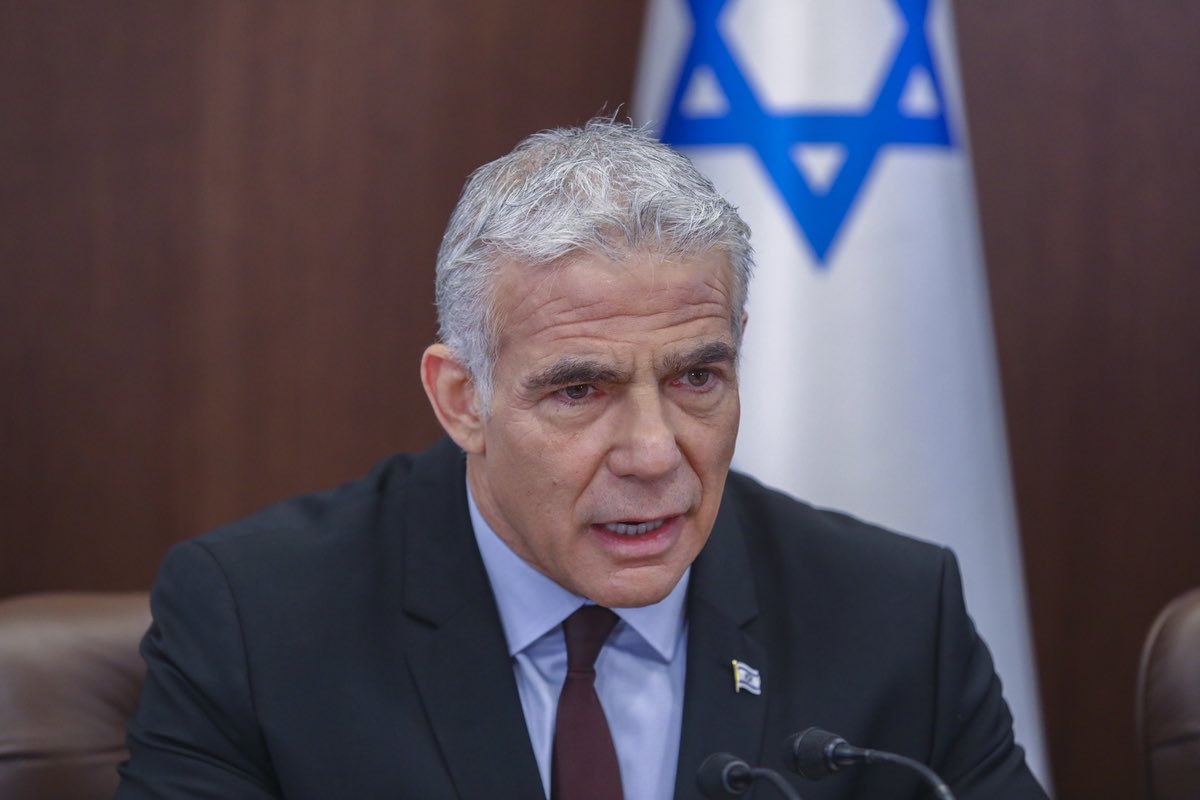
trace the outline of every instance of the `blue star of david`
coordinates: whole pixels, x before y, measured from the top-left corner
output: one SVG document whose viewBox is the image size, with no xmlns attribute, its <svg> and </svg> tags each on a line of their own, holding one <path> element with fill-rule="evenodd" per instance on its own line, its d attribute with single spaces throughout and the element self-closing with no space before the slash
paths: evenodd
<svg viewBox="0 0 1200 800">
<path fill-rule="evenodd" d="M 882 148 L 893 145 L 952 147 L 939 76 L 925 32 L 929 0 L 893 0 L 907 27 L 871 107 L 860 114 L 808 113 L 773 114 L 763 109 L 720 31 L 718 20 L 729 0 L 688 0 L 695 31 L 677 81 L 661 139 L 677 147 L 748 145 L 754 150 L 814 254 L 818 268 L 823 268 Z M 790 155 L 797 144 L 840 145 L 846 155 L 839 171 L 826 191 L 815 191 Z M 683 107 L 686 92 L 699 68 L 710 69 L 729 105 L 721 115 L 688 116 Z M 904 113 L 900 103 L 910 76 L 917 67 L 926 70 L 938 105 L 936 116 L 914 116 Z"/>
</svg>

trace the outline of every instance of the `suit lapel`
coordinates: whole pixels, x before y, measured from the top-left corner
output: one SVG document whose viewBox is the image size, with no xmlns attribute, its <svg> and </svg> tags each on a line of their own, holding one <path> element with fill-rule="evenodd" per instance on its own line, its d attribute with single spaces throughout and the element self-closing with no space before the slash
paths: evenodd
<svg viewBox="0 0 1200 800">
<path fill-rule="evenodd" d="M 459 796 L 467 798 L 503 795 L 530 799 L 544 796 L 496 606 L 472 532 L 466 504 L 463 455 L 447 440 L 419 459 L 402 502 L 405 531 L 402 605 L 408 621 L 404 656 Z M 688 661 L 675 797 L 699 798 L 694 776 L 702 760 L 713 752 L 730 752 L 752 763 L 760 763 L 767 704 L 773 686 L 765 649 L 749 630 L 758 613 L 753 574 L 738 520 L 728 499 L 723 503 L 708 543 L 693 565 L 688 600 Z M 735 690 L 734 659 L 760 671 L 762 695 Z"/>
<path fill-rule="evenodd" d="M 695 774 L 701 762 L 712 752 L 729 752 L 753 764 L 759 763 L 771 680 L 765 649 L 747 630 L 758 613 L 754 583 L 748 556 L 736 517 L 727 498 L 722 506 L 709 541 L 693 565 L 689 590 L 687 670 L 684 707 L 675 793 L 676 798 L 699 797 Z M 734 659 L 750 665 L 761 673 L 762 695 L 735 690 Z"/>
<path fill-rule="evenodd" d="M 467 510 L 463 455 L 453 444 L 444 441 L 416 463 L 405 505 L 404 610 L 413 620 L 405 656 L 423 705 L 460 797 L 494 797 L 501 786 L 505 795 L 530 798 L 543 796 L 543 787 L 529 739 L 498 612 L 474 539 Z"/>
</svg>

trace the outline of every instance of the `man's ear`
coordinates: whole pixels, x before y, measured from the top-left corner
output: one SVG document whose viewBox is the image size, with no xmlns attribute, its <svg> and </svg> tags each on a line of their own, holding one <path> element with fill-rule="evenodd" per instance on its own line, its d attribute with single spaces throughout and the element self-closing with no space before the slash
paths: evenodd
<svg viewBox="0 0 1200 800">
<path fill-rule="evenodd" d="M 421 381 L 436 417 L 449 436 L 468 454 L 479 454 L 483 452 L 484 443 L 482 419 L 479 409 L 479 399 L 475 384 L 465 366 L 455 359 L 451 351 L 443 344 L 432 344 L 425 350 L 421 362 Z"/>
</svg>

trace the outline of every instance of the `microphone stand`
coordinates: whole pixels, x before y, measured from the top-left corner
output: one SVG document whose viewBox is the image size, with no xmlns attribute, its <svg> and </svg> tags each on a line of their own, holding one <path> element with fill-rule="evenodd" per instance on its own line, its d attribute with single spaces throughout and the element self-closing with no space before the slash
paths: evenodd
<svg viewBox="0 0 1200 800">
<path fill-rule="evenodd" d="M 759 767 L 750 767 L 750 774 L 753 781 L 764 777 L 769 782 L 788 800 L 803 800 L 791 785 L 787 783 L 780 773 L 772 769 Z"/>
</svg>

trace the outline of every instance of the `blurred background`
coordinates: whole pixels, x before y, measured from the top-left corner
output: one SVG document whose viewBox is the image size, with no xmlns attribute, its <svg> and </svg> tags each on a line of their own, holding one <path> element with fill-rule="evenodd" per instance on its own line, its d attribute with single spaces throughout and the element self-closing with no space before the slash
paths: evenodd
<svg viewBox="0 0 1200 800">
<path fill-rule="evenodd" d="M 8 520 L 0 540 L 0 597 L 46 589 L 147 589 L 168 546 L 275 500 L 347 480 L 390 452 L 425 448 L 440 435 L 417 380 L 418 355 L 434 337 L 433 262 L 442 229 L 467 173 L 534 131 L 629 107 L 643 22 L 643 0 L 575 4 L 366 0 L 282 2 L 0 2 L 0 507 Z M 1008 3 L 958 2 L 955 13 L 1050 761 L 1058 798 L 1134 797 L 1133 689 L 1141 640 L 1159 607 L 1200 580 L 1200 95 L 1200 4 L 1135 0 L 1016 0 Z"/>
</svg>

